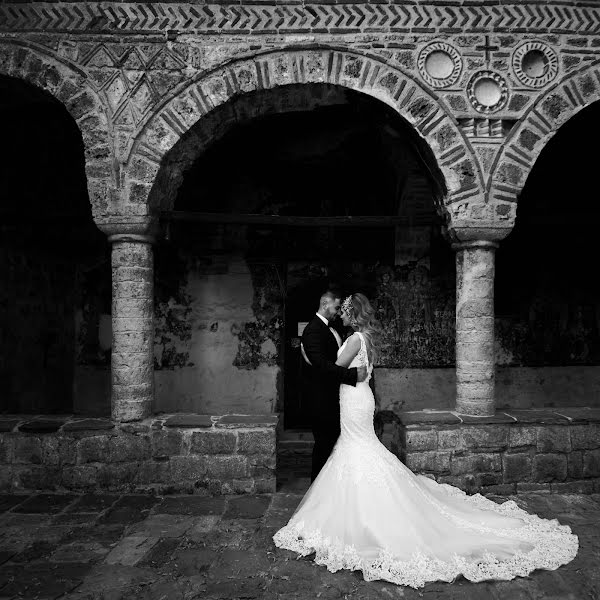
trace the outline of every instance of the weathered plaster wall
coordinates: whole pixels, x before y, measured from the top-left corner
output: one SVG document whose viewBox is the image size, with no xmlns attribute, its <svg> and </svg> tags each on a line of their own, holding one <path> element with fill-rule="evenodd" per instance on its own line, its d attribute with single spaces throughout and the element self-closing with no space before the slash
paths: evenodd
<svg viewBox="0 0 600 600">
<path fill-rule="evenodd" d="M 186 271 L 184 281 L 180 282 L 179 297 L 164 297 L 156 306 L 155 371 L 156 393 L 154 411 L 174 412 L 223 413 L 266 414 L 275 410 L 280 373 L 279 358 L 279 329 L 281 325 L 281 300 L 273 291 L 269 265 L 252 265 L 240 254 L 185 258 Z"/>
</svg>

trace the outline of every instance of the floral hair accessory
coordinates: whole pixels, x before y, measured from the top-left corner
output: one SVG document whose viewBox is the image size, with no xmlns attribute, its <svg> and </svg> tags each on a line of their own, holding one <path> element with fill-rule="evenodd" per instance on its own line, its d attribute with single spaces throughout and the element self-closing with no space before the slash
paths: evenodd
<svg viewBox="0 0 600 600">
<path fill-rule="evenodd" d="M 341 306 L 341 309 L 345 312 L 350 315 L 353 311 L 353 307 L 352 296 L 348 296 L 343 302 Z"/>
</svg>

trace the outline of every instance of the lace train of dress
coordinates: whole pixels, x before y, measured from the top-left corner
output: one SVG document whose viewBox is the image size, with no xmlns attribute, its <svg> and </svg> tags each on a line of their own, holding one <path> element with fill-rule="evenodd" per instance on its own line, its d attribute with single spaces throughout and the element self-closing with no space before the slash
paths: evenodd
<svg viewBox="0 0 600 600">
<path fill-rule="evenodd" d="M 277 531 L 273 538 L 276 546 L 294 551 L 305 557 L 315 552 L 315 562 L 334 572 L 341 569 L 361 570 L 366 581 L 381 580 L 416 588 L 433 581 L 452 582 L 459 574 L 474 582 L 485 580 L 510 580 L 517 576 L 525 576 L 536 569 L 554 569 L 571 561 L 578 552 L 578 539 L 567 526 L 529 514 L 510 501 L 498 504 L 478 494 L 469 496 L 459 489 L 413 473 L 379 442 L 373 427 L 374 399 L 367 380 L 355 387 L 342 385 L 340 389 L 341 434 L 331 455 L 286 526 Z M 361 349 L 350 366 L 368 364 L 364 339 L 361 335 Z"/>
</svg>

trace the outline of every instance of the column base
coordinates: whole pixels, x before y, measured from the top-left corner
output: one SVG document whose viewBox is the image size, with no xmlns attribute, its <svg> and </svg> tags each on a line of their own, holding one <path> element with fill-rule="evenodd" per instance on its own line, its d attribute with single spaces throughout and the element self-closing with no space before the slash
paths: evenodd
<svg viewBox="0 0 600 600">
<path fill-rule="evenodd" d="M 493 399 L 475 399 L 470 401 L 458 400 L 457 399 L 455 413 L 461 415 L 479 417 L 487 417 L 495 415 L 495 403 Z"/>
</svg>

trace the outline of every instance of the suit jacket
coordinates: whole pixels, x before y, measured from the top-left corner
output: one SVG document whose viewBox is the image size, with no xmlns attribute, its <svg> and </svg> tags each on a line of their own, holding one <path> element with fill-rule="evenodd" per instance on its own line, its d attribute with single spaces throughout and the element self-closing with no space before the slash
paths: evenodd
<svg viewBox="0 0 600 600">
<path fill-rule="evenodd" d="M 349 369 L 336 365 L 338 346 L 335 338 L 329 328 L 319 317 L 315 316 L 308 324 L 304 330 L 302 337 L 302 345 L 311 365 L 303 361 L 303 384 L 305 396 L 308 401 L 309 412 L 311 416 L 326 420 L 339 420 L 339 387 L 342 383 L 355 386 L 357 382 L 357 368 Z"/>
</svg>

